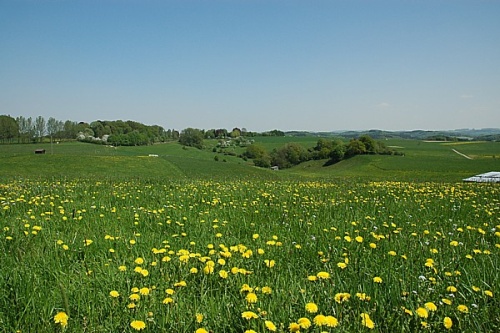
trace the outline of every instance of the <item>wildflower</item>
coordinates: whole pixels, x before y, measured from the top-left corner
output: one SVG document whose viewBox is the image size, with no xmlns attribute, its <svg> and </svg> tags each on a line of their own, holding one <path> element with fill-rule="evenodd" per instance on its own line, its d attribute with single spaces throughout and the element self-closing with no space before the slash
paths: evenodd
<svg viewBox="0 0 500 333">
<path fill-rule="evenodd" d="M 429 311 L 433 311 L 432 312 L 437 310 L 437 306 L 432 302 L 428 302 L 424 304 L 425 308 Z"/>
<path fill-rule="evenodd" d="M 371 319 L 367 313 L 363 313 L 360 315 L 362 319 L 362 325 L 370 329 L 373 329 L 375 326 L 374 322 Z"/>
<path fill-rule="evenodd" d="M 274 331 L 272 332 L 276 331 L 276 327 L 272 321 L 266 320 L 264 323 L 266 327 L 269 331 Z"/>
<path fill-rule="evenodd" d="M 355 238 L 356 242 L 361 243 L 363 242 L 363 237 L 360 236 L 356 236 Z"/>
<path fill-rule="evenodd" d="M 219 276 L 224 279 L 227 279 L 228 277 L 228 272 L 224 270 L 220 270 L 219 272 Z"/>
<path fill-rule="evenodd" d="M 321 326 L 326 325 L 326 317 L 324 315 L 320 314 L 314 317 L 313 321 L 316 326 Z"/>
<path fill-rule="evenodd" d="M 289 331 L 292 332 L 299 332 L 301 327 L 298 323 L 293 322 L 289 324 Z"/>
<path fill-rule="evenodd" d="M 374 249 L 378 246 L 374 243 L 371 243 L 369 244 L 370 248 Z"/>
<path fill-rule="evenodd" d="M 198 269 L 196 267 L 192 267 L 190 270 L 190 273 L 193 274 L 197 274 L 198 273 Z"/>
<path fill-rule="evenodd" d="M 135 259 L 134 263 L 138 265 L 142 265 L 144 263 L 144 259 L 140 257 L 139 257 Z"/>
<path fill-rule="evenodd" d="M 261 292 L 264 294 L 270 294 L 272 293 L 272 289 L 268 286 L 264 286 L 263 288 L 262 286 Z"/>
<path fill-rule="evenodd" d="M 327 272 L 319 272 L 318 274 L 317 272 L 317 277 L 320 279 L 326 279 L 330 278 L 330 274 Z"/>
<path fill-rule="evenodd" d="M 484 294 L 489 297 L 493 297 L 493 295 L 492 291 L 488 290 L 486 290 L 485 289 Z"/>
<path fill-rule="evenodd" d="M 258 333 L 256 331 L 249 329 L 251 330 L 245 330 L 245 332 L 243 333 Z"/>
<path fill-rule="evenodd" d="M 364 293 L 358 293 L 360 292 L 356 293 L 356 298 L 357 296 L 359 300 L 364 301 L 370 301 L 371 299 L 372 298 Z"/>
<path fill-rule="evenodd" d="M 139 291 L 141 295 L 149 295 L 150 291 L 150 289 L 146 287 L 144 287 L 139 290 Z"/>
<path fill-rule="evenodd" d="M 197 333 L 207 333 L 209 332 L 205 329 L 203 328 L 199 328 L 194 332 Z"/>
<path fill-rule="evenodd" d="M 307 329 L 311 326 L 311 322 L 308 318 L 302 317 L 304 318 L 299 318 L 297 322 L 301 328 Z"/>
<path fill-rule="evenodd" d="M 129 303 L 127 306 L 128 307 L 126 308 L 133 309 L 137 306 L 136 305 L 135 303 Z"/>
<path fill-rule="evenodd" d="M 443 324 L 446 329 L 451 329 L 451 328 L 453 324 L 452 319 L 449 317 L 445 317 L 443 320 Z"/>
<path fill-rule="evenodd" d="M 115 290 L 111 290 L 113 291 L 110 291 L 109 295 L 114 298 L 120 297 L 119 296 L 119 292 Z"/>
<path fill-rule="evenodd" d="M 133 320 L 130 324 L 131 327 L 136 330 L 142 330 L 146 328 L 146 324 L 142 321 L 137 320 Z"/>
<path fill-rule="evenodd" d="M 200 313 L 196 313 L 195 317 L 196 319 L 196 321 L 197 323 L 201 323 L 203 321 L 204 317 L 204 315 Z"/>
<path fill-rule="evenodd" d="M 428 328 L 429 326 L 429 325 L 426 321 L 422 321 L 421 324 L 422 327 L 424 328 Z"/>
<path fill-rule="evenodd" d="M 258 315 L 255 313 L 251 311 L 244 311 L 246 312 L 242 312 L 242 318 L 247 319 L 247 320 L 254 319 L 258 318 Z"/>
<path fill-rule="evenodd" d="M 338 264 L 337 262 L 337 266 L 342 269 L 345 269 L 347 266 L 347 264 L 343 262 L 339 262 Z"/>
<path fill-rule="evenodd" d="M 337 327 L 338 325 L 338 321 L 335 317 L 331 316 L 326 316 L 325 319 L 326 326 L 331 327 Z"/>
<path fill-rule="evenodd" d="M 264 260 L 265 263 L 268 268 L 271 268 L 275 266 L 275 260 L 271 260 L 265 259 L 267 260 Z"/>
<path fill-rule="evenodd" d="M 149 271 L 146 269 L 141 269 L 140 273 L 143 277 L 147 277 L 149 275 Z"/>
<path fill-rule="evenodd" d="M 428 311 L 424 308 L 423 307 L 419 307 L 416 311 L 417 315 L 422 318 L 428 318 Z"/>
<path fill-rule="evenodd" d="M 90 239 L 85 239 L 84 242 L 84 246 L 89 246 L 94 242 Z"/>
<path fill-rule="evenodd" d="M 444 298 L 441 300 L 444 304 L 450 305 L 452 304 L 452 300 Z"/>
<path fill-rule="evenodd" d="M 257 295 L 255 293 L 251 292 L 247 294 L 246 298 L 245 298 L 248 303 L 256 303 L 257 301 Z"/>
<path fill-rule="evenodd" d="M 130 300 L 133 301 L 138 301 L 140 300 L 140 296 L 137 294 L 131 294 L 129 297 Z"/>
<path fill-rule="evenodd" d="M 188 284 L 184 281 L 181 281 L 176 283 L 173 285 L 176 287 L 184 287 Z"/>
<path fill-rule="evenodd" d="M 446 290 L 449 292 L 453 293 L 457 292 L 457 288 L 453 286 L 448 286 Z"/>
<path fill-rule="evenodd" d="M 392 256 L 396 256 L 398 254 L 396 252 L 391 250 L 391 251 L 388 252 L 388 254 Z"/>
<path fill-rule="evenodd" d="M 305 310 L 310 313 L 316 313 L 318 310 L 318 306 L 314 303 L 310 302 L 305 305 Z"/>
<path fill-rule="evenodd" d="M 351 295 L 348 293 L 337 293 L 334 297 L 335 301 L 338 303 L 342 303 L 349 300 L 349 299 Z"/>
<path fill-rule="evenodd" d="M 467 306 L 465 305 L 461 305 L 463 304 L 457 306 L 457 310 L 463 313 L 468 313 L 469 311 Z"/>
<path fill-rule="evenodd" d="M 317 276 L 311 275 L 312 276 L 308 276 L 307 279 L 310 281 L 316 281 L 317 280 Z"/>
<path fill-rule="evenodd" d="M 373 282 L 377 283 L 381 283 L 383 282 L 382 279 L 383 278 L 381 278 L 377 276 L 373 278 Z"/>
<path fill-rule="evenodd" d="M 54 321 L 57 325 L 58 322 L 62 327 L 66 327 L 68 322 L 69 317 L 65 312 L 61 311 L 62 312 L 58 312 L 54 317 Z"/>
<path fill-rule="evenodd" d="M 164 304 L 170 304 L 174 302 L 174 300 L 172 298 L 168 297 L 167 297 L 161 302 Z"/>
</svg>

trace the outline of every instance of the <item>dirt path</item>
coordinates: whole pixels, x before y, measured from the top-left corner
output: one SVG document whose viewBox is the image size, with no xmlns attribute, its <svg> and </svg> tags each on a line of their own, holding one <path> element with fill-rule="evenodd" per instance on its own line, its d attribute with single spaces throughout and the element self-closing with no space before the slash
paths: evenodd
<svg viewBox="0 0 500 333">
<path fill-rule="evenodd" d="M 451 150 L 458 154 L 468 159 L 472 160 L 472 158 L 454 149 Z"/>
</svg>

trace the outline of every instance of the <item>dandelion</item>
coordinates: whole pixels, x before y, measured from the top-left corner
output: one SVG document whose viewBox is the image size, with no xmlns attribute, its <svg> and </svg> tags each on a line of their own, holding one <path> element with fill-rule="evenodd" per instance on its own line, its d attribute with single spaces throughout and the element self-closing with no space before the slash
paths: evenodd
<svg viewBox="0 0 500 333">
<path fill-rule="evenodd" d="M 266 328 L 270 331 L 276 331 L 276 329 L 277 329 L 275 325 L 272 321 L 266 320 L 264 323 Z"/>
<path fill-rule="evenodd" d="M 441 300 L 444 304 L 449 305 L 453 304 L 452 303 L 452 300 L 444 298 Z"/>
<path fill-rule="evenodd" d="M 247 294 L 246 298 L 245 298 L 248 303 L 256 303 L 257 301 L 257 295 L 255 293 L 251 292 Z"/>
<path fill-rule="evenodd" d="M 422 307 L 418 307 L 416 311 L 417 315 L 421 318 L 428 318 L 428 313 L 427 309 L 426 309 Z"/>
<path fill-rule="evenodd" d="M 339 304 L 349 300 L 351 295 L 348 293 L 337 293 L 334 297 L 335 301 Z"/>
<path fill-rule="evenodd" d="M 175 301 L 170 297 L 166 297 L 162 302 L 162 303 L 168 305 L 166 304 L 171 304 Z"/>
<path fill-rule="evenodd" d="M 306 329 L 307 329 L 311 326 L 311 322 L 308 318 L 302 317 L 303 318 L 299 318 L 297 322 L 301 328 Z"/>
<path fill-rule="evenodd" d="M 489 297 L 493 297 L 493 292 L 489 290 L 485 290 L 484 293 L 485 295 Z"/>
<path fill-rule="evenodd" d="M 429 311 L 433 312 L 437 310 L 437 306 L 432 302 L 428 302 L 424 304 L 425 308 Z"/>
<path fill-rule="evenodd" d="M 200 313 L 196 313 L 195 317 L 196 319 L 196 321 L 197 323 L 201 323 L 203 321 L 204 317 L 204 315 Z"/>
<path fill-rule="evenodd" d="M 261 292 L 264 294 L 270 294 L 272 293 L 272 289 L 268 286 L 264 286 L 263 288 L 262 286 Z"/>
<path fill-rule="evenodd" d="M 138 320 L 133 320 L 130 324 L 131 327 L 136 330 L 142 330 L 146 328 L 146 326 L 145 322 Z"/>
<path fill-rule="evenodd" d="M 347 266 L 347 264 L 343 262 L 339 262 L 338 264 L 337 262 L 337 267 L 342 268 L 340 269 L 345 269 Z"/>
<path fill-rule="evenodd" d="M 268 268 L 271 268 L 275 266 L 275 260 L 271 260 L 265 259 L 267 260 L 264 260 L 265 263 Z"/>
<path fill-rule="evenodd" d="M 251 311 L 244 311 L 246 312 L 242 312 L 242 318 L 249 320 L 252 319 L 257 319 L 258 317 L 259 316 L 255 313 Z"/>
<path fill-rule="evenodd" d="M 457 292 L 457 288 L 453 286 L 448 286 L 446 290 L 451 293 L 453 293 Z"/>
<path fill-rule="evenodd" d="M 316 281 L 317 280 L 317 276 L 311 275 L 312 276 L 308 276 L 307 279 L 310 281 Z"/>
<path fill-rule="evenodd" d="M 367 293 L 358 293 L 360 292 L 356 293 L 356 296 L 359 300 L 364 301 L 370 301 L 371 299 L 371 297 L 367 295 L 365 294 Z"/>
<path fill-rule="evenodd" d="M 324 271 L 317 273 L 317 277 L 320 279 L 326 279 L 330 278 L 330 274 L 327 272 L 322 272 Z"/>
<path fill-rule="evenodd" d="M 324 315 L 320 314 L 314 317 L 313 321 L 316 326 L 321 326 L 326 325 L 326 317 Z"/>
<path fill-rule="evenodd" d="M 468 313 L 469 311 L 468 307 L 465 305 L 462 304 L 457 306 L 457 310 L 463 313 Z"/>
<path fill-rule="evenodd" d="M 299 332 L 301 327 L 298 323 L 293 322 L 289 324 L 289 328 L 288 326 L 290 332 Z"/>
<path fill-rule="evenodd" d="M 447 329 L 451 329 L 451 328 L 453 324 L 452 319 L 449 317 L 444 317 L 443 322 L 444 327 Z"/>
<path fill-rule="evenodd" d="M 326 326 L 331 327 L 337 327 L 338 325 L 338 320 L 334 317 L 329 315 L 325 317 L 325 322 Z"/>
<path fill-rule="evenodd" d="M 140 299 L 140 295 L 138 294 L 131 294 L 129 297 L 130 300 L 133 301 L 139 301 Z"/>
<path fill-rule="evenodd" d="M 84 246 L 89 246 L 94 242 L 90 239 L 85 239 L 84 242 Z"/>
<path fill-rule="evenodd" d="M 145 295 L 143 296 L 149 295 L 150 291 L 150 289 L 146 287 L 144 287 L 139 290 L 139 291 L 141 295 Z"/>
<path fill-rule="evenodd" d="M 310 302 L 305 305 L 305 310 L 310 313 L 316 313 L 318 310 L 318 306 L 314 303 Z"/>
<path fill-rule="evenodd" d="M 363 313 L 360 315 L 362 319 L 362 325 L 370 329 L 373 329 L 375 326 L 374 322 L 371 319 L 367 313 Z"/>
<path fill-rule="evenodd" d="M 144 263 L 144 259 L 140 257 L 139 257 L 135 259 L 134 262 L 134 263 L 138 265 L 142 265 Z"/>
<path fill-rule="evenodd" d="M 198 328 L 195 332 L 196 333 L 209 333 L 206 329 L 202 328 Z"/>
<path fill-rule="evenodd" d="M 62 312 L 58 312 L 54 317 L 54 321 L 57 325 L 59 323 L 62 327 L 66 327 L 68 322 L 69 317 L 65 312 L 61 311 Z"/>
<path fill-rule="evenodd" d="M 120 297 L 119 296 L 119 292 L 115 290 L 111 290 L 113 291 L 110 291 L 109 295 L 114 298 Z"/>
<path fill-rule="evenodd" d="M 379 284 L 383 282 L 382 278 L 381 278 L 377 276 L 373 278 L 373 282 L 375 283 L 379 283 Z"/>
<path fill-rule="evenodd" d="M 387 253 L 391 256 L 395 256 L 398 254 L 396 252 L 391 250 L 392 251 L 390 251 Z"/>
<path fill-rule="evenodd" d="M 228 272 L 224 270 L 220 270 L 219 272 L 219 276 L 224 279 L 227 279 L 228 277 Z"/>
</svg>

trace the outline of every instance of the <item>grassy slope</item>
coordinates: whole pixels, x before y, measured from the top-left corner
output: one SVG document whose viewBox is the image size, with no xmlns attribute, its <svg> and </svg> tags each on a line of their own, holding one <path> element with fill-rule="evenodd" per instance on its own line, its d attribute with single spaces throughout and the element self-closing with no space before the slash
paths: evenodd
<svg viewBox="0 0 500 333">
<path fill-rule="evenodd" d="M 193 178 L 210 179 L 261 178 L 266 179 L 295 178 L 357 178 L 366 180 L 429 181 L 458 181 L 475 174 L 495 170 L 500 172 L 500 143 L 488 142 L 457 143 L 425 142 L 414 140 L 387 140 L 385 145 L 397 147 L 395 149 L 404 152 L 406 156 L 386 156 L 370 155 L 358 156 L 330 166 L 324 166 L 326 161 L 310 161 L 290 169 L 277 172 L 254 167 L 251 162 L 232 156 L 211 152 L 217 141 L 206 141 L 207 149 L 184 148 L 175 142 L 141 147 L 123 147 L 113 148 L 76 142 L 56 144 L 20 145 L 0 145 L 0 174 L 2 178 L 30 177 L 73 178 L 93 178 L 128 179 L 132 178 L 151 179 L 184 179 Z M 309 148 L 314 146 L 318 138 L 313 137 L 285 138 L 262 137 L 253 139 L 270 150 L 289 142 L 297 142 Z M 48 152 L 44 155 L 36 155 L 32 152 L 37 148 L 44 148 Z M 452 148 L 473 158 L 469 160 L 452 151 Z M 237 154 L 242 153 L 243 148 L 230 149 Z M 218 156 L 219 161 L 214 161 L 214 156 Z M 158 157 L 148 157 L 155 153 Z"/>
</svg>

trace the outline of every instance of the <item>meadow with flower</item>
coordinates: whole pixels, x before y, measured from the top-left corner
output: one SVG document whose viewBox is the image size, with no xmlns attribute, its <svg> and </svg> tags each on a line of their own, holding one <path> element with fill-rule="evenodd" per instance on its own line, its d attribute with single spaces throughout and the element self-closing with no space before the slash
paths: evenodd
<svg viewBox="0 0 500 333">
<path fill-rule="evenodd" d="M 444 332 L 491 332 L 500 330 L 499 304 L 500 275 L 500 187 L 489 184 L 334 181 L 198 180 L 151 182 L 138 180 L 122 181 L 80 179 L 60 181 L 23 179 L 0 182 L 0 289 L 0 325 L 5 332 L 239 332 Z"/>
</svg>

